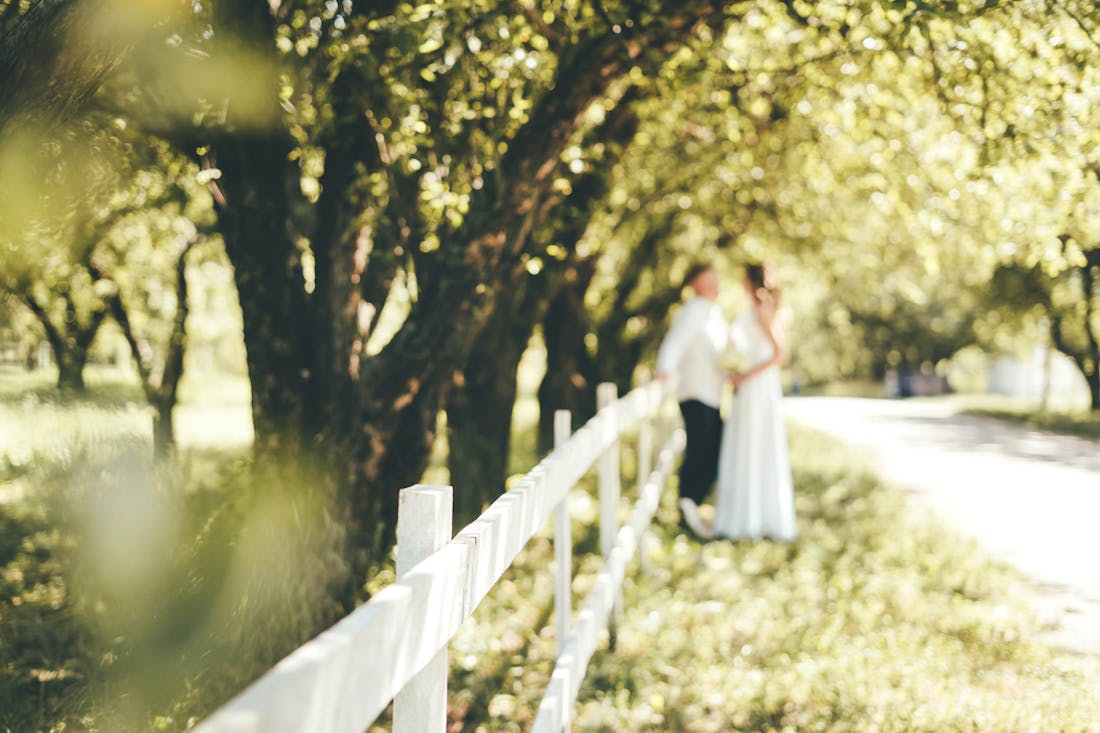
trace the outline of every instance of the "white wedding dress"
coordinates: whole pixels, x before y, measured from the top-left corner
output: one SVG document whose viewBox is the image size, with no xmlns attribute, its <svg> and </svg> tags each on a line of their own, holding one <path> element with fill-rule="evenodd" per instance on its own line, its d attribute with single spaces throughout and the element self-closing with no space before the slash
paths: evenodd
<svg viewBox="0 0 1100 733">
<path fill-rule="evenodd" d="M 779 369 L 774 365 L 743 384 L 735 395 L 731 412 L 724 425 L 720 455 L 714 530 L 715 536 L 731 538 L 769 538 L 785 541 L 795 540 L 797 534 L 793 500 L 793 491 L 786 432 L 781 407 L 782 392 Z M 732 324 L 731 335 L 733 346 L 750 366 L 769 360 L 773 354 L 773 345 L 757 321 L 753 309 L 749 308 Z"/>
</svg>

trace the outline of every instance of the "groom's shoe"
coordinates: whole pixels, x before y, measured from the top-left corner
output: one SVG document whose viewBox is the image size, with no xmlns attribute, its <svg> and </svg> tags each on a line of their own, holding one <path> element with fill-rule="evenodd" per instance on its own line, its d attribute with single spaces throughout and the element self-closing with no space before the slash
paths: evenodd
<svg viewBox="0 0 1100 733">
<path fill-rule="evenodd" d="M 705 524 L 700 517 L 697 504 L 693 501 L 686 498 L 679 499 L 680 521 L 681 527 L 684 527 L 702 539 L 712 539 L 713 533 Z"/>
</svg>

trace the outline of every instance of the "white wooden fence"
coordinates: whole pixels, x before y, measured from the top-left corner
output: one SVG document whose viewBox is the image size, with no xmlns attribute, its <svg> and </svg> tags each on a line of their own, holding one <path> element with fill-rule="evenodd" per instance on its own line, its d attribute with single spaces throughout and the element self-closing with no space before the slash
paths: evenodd
<svg viewBox="0 0 1100 733">
<path fill-rule="evenodd" d="M 600 385 L 598 414 L 570 436 L 570 414 L 564 410 L 555 415 L 555 450 L 451 540 L 451 487 L 417 486 L 402 490 L 399 503 L 397 581 L 343 619 L 286 657 L 247 689 L 195 728 L 200 733 L 362 733 L 392 701 L 395 733 L 443 733 L 446 724 L 447 644 L 535 533 L 554 515 L 556 666 L 532 730 L 557 733 L 569 729 L 572 710 L 589 661 L 605 628 L 614 627 L 625 571 L 658 506 L 661 491 L 683 446 L 684 434 L 661 420 L 661 407 L 668 393 L 663 385 L 654 381 L 617 400 L 614 385 Z M 599 460 L 600 536 L 604 566 L 574 619 L 571 598 L 572 546 L 567 502 L 568 492 Z M 619 526 L 621 436 L 637 424 L 639 493 L 626 524 Z M 654 432 L 660 433 L 660 446 L 653 466 Z"/>
</svg>

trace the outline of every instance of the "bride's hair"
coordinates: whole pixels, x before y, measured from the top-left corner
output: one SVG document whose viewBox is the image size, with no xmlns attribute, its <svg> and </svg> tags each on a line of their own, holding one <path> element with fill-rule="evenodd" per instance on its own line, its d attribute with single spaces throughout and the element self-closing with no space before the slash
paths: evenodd
<svg viewBox="0 0 1100 733">
<path fill-rule="evenodd" d="M 713 264 L 700 260 L 692 263 L 686 272 L 682 282 L 682 287 L 689 287 L 700 275 L 713 269 Z"/>
<path fill-rule="evenodd" d="M 781 299 L 781 294 L 774 266 L 769 262 L 750 262 L 745 265 L 745 275 L 752 286 L 754 299 L 759 305 L 767 302 L 777 309 Z"/>
</svg>

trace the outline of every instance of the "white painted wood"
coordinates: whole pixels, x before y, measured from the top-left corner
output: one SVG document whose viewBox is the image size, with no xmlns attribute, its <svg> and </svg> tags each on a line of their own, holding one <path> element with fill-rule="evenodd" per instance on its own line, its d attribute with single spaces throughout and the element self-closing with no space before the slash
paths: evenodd
<svg viewBox="0 0 1100 733">
<path fill-rule="evenodd" d="M 452 487 L 418 485 L 401 490 L 399 496 L 396 571 L 399 578 L 407 574 L 418 564 L 446 545 L 451 538 L 453 497 Z M 435 654 L 422 670 L 412 677 L 395 697 L 393 715 L 393 733 L 445 733 L 447 706 L 447 651 L 445 647 Z M 464 598 L 467 583 L 463 582 L 456 591 Z"/>
<path fill-rule="evenodd" d="M 569 629 L 572 611 L 571 592 L 572 568 L 572 555 L 571 522 L 568 504 L 568 489 L 565 496 L 559 501 L 555 510 L 554 523 L 555 587 L 555 613 L 556 647 L 558 655 L 562 652 Z M 571 431 L 571 412 L 567 410 L 557 410 L 555 414 L 554 424 L 555 448 L 563 453 L 572 452 L 566 447 Z M 567 454 L 560 456 L 560 460 L 567 465 L 571 456 Z"/>
<path fill-rule="evenodd" d="M 544 525 L 552 512 L 617 436 L 604 433 L 610 419 L 605 415 L 597 415 L 540 463 L 510 490 L 500 497 L 476 520 L 458 533 L 454 541 L 472 543 L 477 548 L 471 588 L 469 613 L 473 611 L 534 534 Z"/>
<path fill-rule="evenodd" d="M 620 465 L 621 450 L 618 438 L 621 430 L 620 417 L 628 401 L 619 402 L 617 398 L 617 386 L 612 383 L 601 383 L 597 388 L 597 406 L 605 420 L 603 427 L 606 447 L 599 466 L 600 545 L 602 557 L 607 561 L 612 551 L 618 531 L 618 516 L 621 492 Z M 621 603 L 617 603 L 610 626 L 613 647 L 621 613 Z"/>
<path fill-rule="evenodd" d="M 549 520 L 549 509 L 539 512 L 542 493 L 558 493 L 555 487 L 546 482 L 544 472 L 536 470 L 499 498 L 476 520 L 461 531 L 454 541 L 472 543 L 477 549 L 470 584 L 473 591 L 468 611 L 472 612 L 531 538 Z"/>
<path fill-rule="evenodd" d="M 570 682 L 567 699 L 563 700 L 556 689 L 541 702 L 531 733 L 559 733 L 561 729 L 562 711 L 571 711 L 575 703 L 587 666 L 612 613 L 617 589 L 621 588 L 627 564 L 634 553 L 641 528 L 649 524 L 659 504 L 660 492 L 672 470 L 676 456 L 683 448 L 684 438 L 683 431 L 676 431 L 668 443 L 662 447 L 657 467 L 643 487 L 642 495 L 635 506 L 628 524 L 622 527 L 607 561 L 595 581 L 566 644 L 564 652 L 559 655 L 552 678 L 555 679 L 564 669 Z"/>
<path fill-rule="evenodd" d="M 639 423 L 638 430 L 636 473 L 639 500 L 641 500 L 648 483 L 652 469 L 653 447 L 653 423 L 654 417 L 651 409 L 644 409 Z M 639 540 L 640 549 L 639 556 L 642 572 L 649 572 L 647 546 L 652 538 L 647 524 Z M 643 391 L 645 408 L 653 406 L 652 393 L 648 391 Z"/>
<path fill-rule="evenodd" d="M 539 712 L 546 711 L 538 716 L 531 728 L 531 733 L 562 733 L 571 729 L 572 723 L 572 703 L 569 702 L 571 685 L 569 676 L 571 664 L 567 658 L 564 664 L 560 664 L 553 672 L 546 694 L 539 706 Z"/>
<path fill-rule="evenodd" d="M 247 689 L 195 728 L 200 733 L 361 733 L 412 678 L 439 654 L 535 533 L 539 531 L 579 479 L 618 442 L 619 435 L 650 410 L 668 394 L 664 386 L 656 382 L 610 404 L 535 467 L 517 485 L 494 502 L 481 517 L 354 612 L 285 658 Z M 580 665 L 575 636 L 593 650 L 604 625 L 595 623 L 602 612 L 604 620 L 620 581 L 588 599 L 568 636 L 563 660 L 569 662 L 568 689 L 558 714 L 559 727 L 569 718 L 588 657 Z M 611 569 L 623 565 L 617 545 L 608 564 Z M 667 447 L 662 447 L 658 470 L 666 463 Z M 633 517 L 625 531 L 636 525 Z M 409 567 L 399 558 L 402 571 Z"/>
<path fill-rule="evenodd" d="M 636 473 L 639 486 L 643 485 L 649 478 L 652 471 L 653 437 L 653 417 L 646 411 L 640 419 L 638 430 L 637 461 L 637 468 Z M 649 393 L 643 393 L 647 408 L 651 398 Z"/>
<path fill-rule="evenodd" d="M 385 708 L 393 697 L 456 633 L 463 619 L 463 592 L 468 563 L 466 547 L 451 542 L 393 584 L 379 592 L 368 602 L 291 654 L 195 729 L 200 733 L 300 733 L 304 731 L 331 733 L 361 733 Z"/>
</svg>

